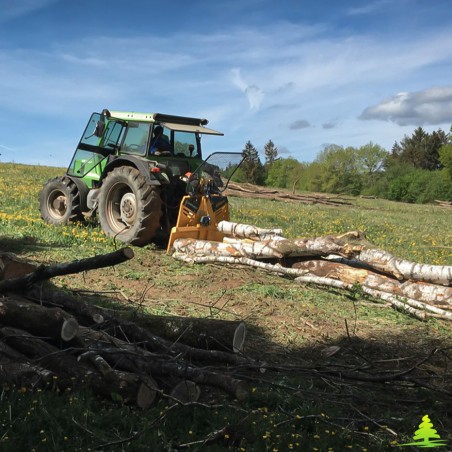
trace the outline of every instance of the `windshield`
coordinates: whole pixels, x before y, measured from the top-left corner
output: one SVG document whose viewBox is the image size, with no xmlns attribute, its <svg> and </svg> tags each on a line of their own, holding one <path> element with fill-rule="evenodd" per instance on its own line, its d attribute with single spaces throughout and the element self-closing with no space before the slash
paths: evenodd
<svg viewBox="0 0 452 452">
<path fill-rule="evenodd" d="M 216 152 L 210 155 L 195 171 L 192 176 L 193 179 L 200 178 L 209 181 L 213 181 L 214 187 L 220 191 L 225 191 L 232 176 L 242 163 L 244 158 L 243 153 Z"/>
<path fill-rule="evenodd" d="M 87 125 L 69 166 L 67 173 L 77 177 L 83 177 L 94 170 L 96 173 L 101 170 L 95 167 L 107 157 L 107 156 L 116 152 L 119 147 L 119 143 L 123 135 L 125 123 L 120 120 L 110 119 L 105 125 L 105 118 L 98 113 L 93 113 Z"/>
</svg>

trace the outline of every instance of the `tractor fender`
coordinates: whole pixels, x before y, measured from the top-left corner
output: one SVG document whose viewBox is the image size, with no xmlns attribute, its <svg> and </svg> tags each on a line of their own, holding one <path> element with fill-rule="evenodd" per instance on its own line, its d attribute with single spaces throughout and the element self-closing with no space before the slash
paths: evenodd
<svg viewBox="0 0 452 452">
<path fill-rule="evenodd" d="M 80 197 L 80 208 L 81 212 L 83 212 L 87 210 L 87 197 L 89 190 L 89 189 L 85 182 L 80 178 L 74 177 L 66 174 L 65 177 L 66 177 L 72 181 L 77 187 L 78 192 Z"/>
<path fill-rule="evenodd" d="M 152 166 L 149 160 L 145 158 L 137 156 L 129 155 L 122 155 L 120 156 L 114 156 L 112 160 L 108 162 L 103 171 L 101 177 L 102 182 L 107 175 L 107 174 L 115 168 L 123 166 L 128 166 L 136 168 L 143 176 L 146 180 L 149 185 L 159 186 L 165 184 L 165 180 L 163 178 L 159 178 L 156 174 L 151 172 L 150 170 Z"/>
</svg>

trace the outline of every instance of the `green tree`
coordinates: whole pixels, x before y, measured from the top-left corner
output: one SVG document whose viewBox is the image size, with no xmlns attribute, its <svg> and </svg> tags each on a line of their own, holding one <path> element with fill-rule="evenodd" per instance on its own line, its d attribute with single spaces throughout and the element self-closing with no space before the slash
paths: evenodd
<svg viewBox="0 0 452 452">
<path fill-rule="evenodd" d="M 281 158 L 274 161 L 272 165 L 268 169 L 265 184 L 266 185 L 274 187 L 294 189 L 294 185 L 297 185 L 304 173 L 305 165 L 294 158 L 290 157 L 285 159 Z"/>
<path fill-rule="evenodd" d="M 355 195 L 359 194 L 362 186 L 362 182 L 357 155 L 357 150 L 352 147 L 342 148 L 344 147 L 332 144 L 319 153 L 315 161 L 323 167 L 321 187 L 321 191 L 332 193 L 345 193 Z"/>
<path fill-rule="evenodd" d="M 439 150 L 439 160 L 444 169 L 444 170 L 449 176 L 452 182 L 452 144 L 444 144 Z"/>
<path fill-rule="evenodd" d="M 241 168 L 244 177 L 246 181 L 253 184 L 262 185 L 264 181 L 264 168 L 259 157 L 258 152 L 249 140 L 245 145 L 245 147 L 242 152 L 245 158 Z"/>
<path fill-rule="evenodd" d="M 265 165 L 267 168 L 271 166 L 276 159 L 278 155 L 278 149 L 275 145 L 271 139 L 265 144 L 264 148 L 265 160 Z"/>
<path fill-rule="evenodd" d="M 359 148 L 356 153 L 358 160 L 359 169 L 365 174 L 372 176 L 383 169 L 384 163 L 389 154 L 387 151 L 377 144 L 371 142 Z"/>
<path fill-rule="evenodd" d="M 396 142 L 392 149 L 392 157 L 397 160 L 403 163 L 408 163 L 417 168 L 431 170 L 437 170 L 441 168 L 441 164 L 439 160 L 439 150 L 443 144 L 447 144 L 449 140 L 445 132 L 440 129 L 429 134 L 421 127 L 417 127 L 411 137 L 405 136 L 400 143 Z"/>
</svg>

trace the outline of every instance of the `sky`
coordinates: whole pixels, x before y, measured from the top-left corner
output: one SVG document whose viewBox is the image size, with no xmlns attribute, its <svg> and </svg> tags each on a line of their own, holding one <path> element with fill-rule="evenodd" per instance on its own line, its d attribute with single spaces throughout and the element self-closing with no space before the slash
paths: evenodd
<svg viewBox="0 0 452 452">
<path fill-rule="evenodd" d="M 329 144 L 359 147 L 372 142 L 390 151 L 394 143 L 410 136 L 419 125 L 429 132 L 440 129 L 449 132 L 452 124 L 452 10 L 450 0 L 266 0 L 168 0 L 164 2 L 141 0 L 98 2 L 90 0 L 0 0 L 0 161 L 67 167 L 91 113 L 102 109 L 161 113 L 207 118 L 209 127 L 224 133 L 224 137 L 204 137 L 204 155 L 217 151 L 241 152 L 249 140 L 260 153 L 270 139 L 277 146 L 280 157 L 292 157 L 302 162 L 310 162 Z"/>
</svg>

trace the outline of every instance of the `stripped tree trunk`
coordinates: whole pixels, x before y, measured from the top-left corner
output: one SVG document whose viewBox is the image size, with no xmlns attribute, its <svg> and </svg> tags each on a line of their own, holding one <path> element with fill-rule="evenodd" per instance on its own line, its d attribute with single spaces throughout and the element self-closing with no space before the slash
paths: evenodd
<svg viewBox="0 0 452 452">
<path fill-rule="evenodd" d="M 368 270 L 363 268 L 355 268 L 339 263 L 329 261 L 315 260 L 297 262 L 293 264 L 293 268 L 302 269 L 311 274 L 322 277 L 328 277 L 333 279 L 337 279 L 349 284 L 358 283 L 372 289 L 393 294 L 397 296 L 415 299 L 422 302 L 431 303 L 439 307 L 446 309 L 452 309 L 452 287 L 419 282 L 409 281 L 402 283 L 397 280 Z"/>
<path fill-rule="evenodd" d="M 220 263 L 246 265 L 278 274 L 295 278 L 300 282 L 309 282 L 352 290 L 356 289 L 356 284 L 361 285 L 364 293 L 386 300 L 394 306 L 422 319 L 429 315 L 451 320 L 452 290 L 452 266 L 430 265 L 420 264 L 397 258 L 390 253 L 376 248 L 359 231 L 353 231 L 342 234 L 311 238 L 288 239 L 281 236 L 279 230 L 272 236 L 272 230 L 262 230 L 254 226 L 226 222 L 222 222 L 219 226 L 223 232 L 234 237 L 226 237 L 223 243 L 189 239 L 179 239 L 174 242 L 174 258 L 189 263 Z"/>
<path fill-rule="evenodd" d="M 236 241 L 232 243 L 213 242 L 191 239 L 177 239 L 173 245 L 177 253 L 183 253 L 189 256 L 212 256 L 245 257 L 253 259 L 275 259 L 317 257 L 325 257 L 329 255 L 338 255 L 350 259 L 354 259 L 376 270 L 396 277 L 401 280 L 409 279 L 443 285 L 452 285 L 452 266 L 428 265 L 415 263 L 394 257 L 391 253 L 378 249 L 373 248 L 371 244 L 367 242 L 361 233 L 353 231 L 348 233 L 339 235 L 333 235 L 315 238 L 285 239 L 280 238 L 261 241 Z"/>
</svg>

